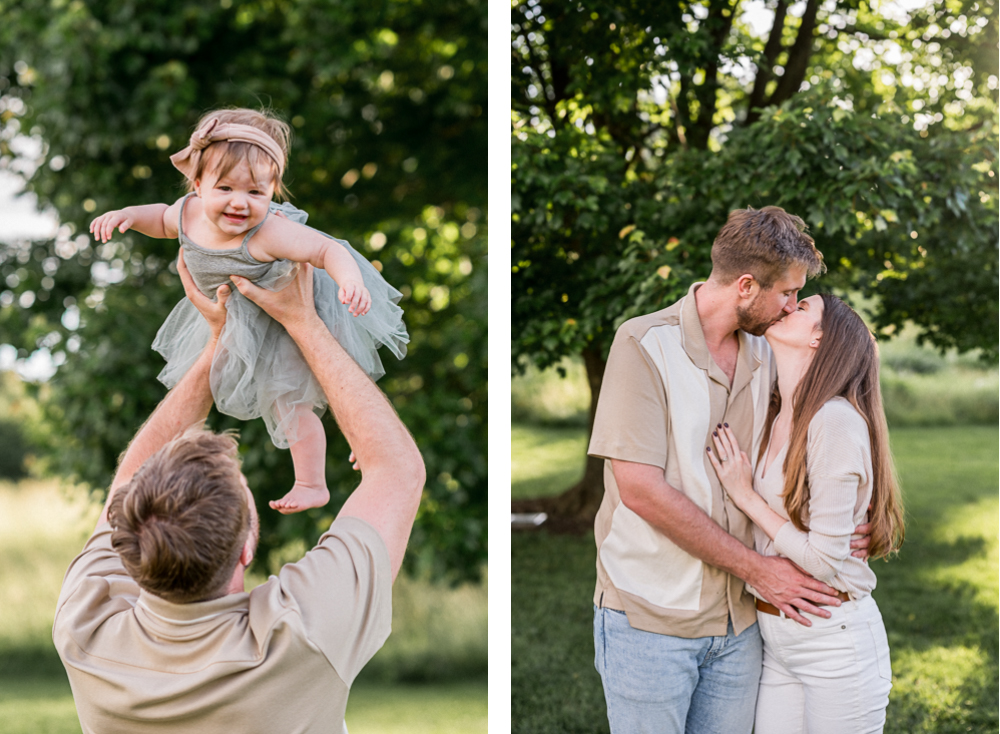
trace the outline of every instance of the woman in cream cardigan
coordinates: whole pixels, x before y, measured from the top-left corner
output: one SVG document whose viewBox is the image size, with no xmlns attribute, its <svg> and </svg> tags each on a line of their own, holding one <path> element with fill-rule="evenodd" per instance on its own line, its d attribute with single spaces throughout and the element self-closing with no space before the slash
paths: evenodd
<svg viewBox="0 0 1000 734">
<path fill-rule="evenodd" d="M 770 734 L 882 732 L 891 681 L 888 642 L 879 610 L 871 595 L 877 579 L 866 561 L 852 557 L 849 545 L 855 526 L 870 522 L 870 557 L 886 557 L 897 550 L 903 539 L 902 509 L 891 458 L 879 384 L 877 346 L 861 318 L 838 298 L 823 294 L 800 300 L 798 309 L 770 327 L 765 335 L 776 358 L 778 376 L 754 465 L 737 444 L 727 424 L 718 427 L 709 457 L 731 499 L 754 523 L 756 550 L 763 555 L 784 555 L 813 576 L 839 590 L 842 606 L 829 608 L 830 619 L 804 614 L 812 625 L 804 628 L 761 599 L 757 601 L 758 620 L 764 641 L 764 657 L 754 731 Z"/>
</svg>

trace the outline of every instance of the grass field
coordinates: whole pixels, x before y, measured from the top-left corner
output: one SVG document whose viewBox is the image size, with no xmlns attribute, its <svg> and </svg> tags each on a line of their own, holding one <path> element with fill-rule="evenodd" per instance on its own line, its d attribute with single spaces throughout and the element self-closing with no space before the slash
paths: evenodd
<svg viewBox="0 0 1000 734">
<path fill-rule="evenodd" d="M 875 593 L 888 629 L 894 676 L 886 731 L 895 734 L 995 733 L 998 729 L 998 499 L 998 429 L 994 427 L 894 428 L 891 438 L 907 509 L 907 540 L 897 559 L 873 564 L 880 581 Z M 592 615 L 595 551 L 593 537 L 549 536 L 543 531 L 512 536 L 512 731 L 523 734 L 608 731 L 600 679 L 593 667 Z M 521 425 L 512 430 L 513 440 L 532 456 L 521 457 L 522 467 L 540 467 L 536 474 L 526 468 L 511 479 L 522 487 L 544 487 L 549 494 L 564 489 L 566 467 L 582 460 L 582 429 L 574 442 L 572 432 Z"/>
<path fill-rule="evenodd" d="M 462 734 L 487 731 L 486 681 L 413 685 L 358 684 L 351 690 L 346 721 L 351 734 Z M 50 677 L 24 679 L 0 679 L 0 720 L 4 734 L 80 734 L 81 730 L 68 682 Z"/>
<path fill-rule="evenodd" d="M 0 730 L 7 734 L 65 734 L 81 732 L 66 675 L 51 643 L 52 618 L 64 572 L 94 526 L 100 508 L 78 496 L 74 500 L 54 483 L 29 481 L 13 484 L 0 482 Z M 486 642 L 486 585 L 452 589 L 401 578 L 394 589 L 393 635 L 353 686 L 346 718 L 352 734 L 404 734 L 430 732 L 453 734 L 487 731 Z M 399 680 L 425 680 L 422 684 L 402 684 Z"/>
</svg>

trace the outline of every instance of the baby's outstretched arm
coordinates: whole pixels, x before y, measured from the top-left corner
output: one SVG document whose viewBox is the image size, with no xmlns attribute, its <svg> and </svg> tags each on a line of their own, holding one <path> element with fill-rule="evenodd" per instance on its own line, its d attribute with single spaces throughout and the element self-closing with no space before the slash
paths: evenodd
<svg viewBox="0 0 1000 734">
<path fill-rule="evenodd" d="M 336 241 L 329 239 L 326 245 L 326 250 L 323 260 L 323 267 L 340 286 L 338 296 L 342 304 L 349 304 L 349 311 L 356 316 L 364 315 L 371 307 L 371 297 L 368 290 L 364 285 L 359 267 L 348 251 Z"/>
<path fill-rule="evenodd" d="M 256 248 L 260 247 L 260 253 L 276 259 L 287 259 L 299 262 L 306 262 L 326 270 L 339 286 L 338 296 L 341 303 L 349 304 L 349 310 L 355 317 L 366 314 L 371 307 L 371 296 L 364 284 L 360 269 L 351 254 L 336 241 L 308 227 L 283 219 L 271 218 L 250 244 L 251 254 L 258 258 Z"/>
<path fill-rule="evenodd" d="M 162 203 L 127 207 L 121 210 L 114 210 L 101 215 L 91 222 L 90 229 L 96 240 L 106 243 L 113 235 L 116 229 L 121 233 L 134 229 L 145 235 L 156 238 L 172 238 L 177 236 L 176 227 L 176 213 L 169 217 L 168 212 L 176 211 L 177 204 L 170 206 Z"/>
</svg>

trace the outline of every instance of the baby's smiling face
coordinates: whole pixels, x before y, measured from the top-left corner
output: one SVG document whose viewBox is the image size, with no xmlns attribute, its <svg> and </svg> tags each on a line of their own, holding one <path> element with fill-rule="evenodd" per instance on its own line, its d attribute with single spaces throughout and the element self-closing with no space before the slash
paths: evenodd
<svg viewBox="0 0 1000 734">
<path fill-rule="evenodd" d="M 195 181 L 195 190 L 203 205 L 204 216 L 210 226 L 215 229 L 222 238 L 234 238 L 244 234 L 264 220 L 274 192 L 274 184 L 271 171 L 261 166 L 252 174 L 248 163 L 242 163 L 220 178 L 213 171 L 206 171 L 204 177 Z"/>
</svg>

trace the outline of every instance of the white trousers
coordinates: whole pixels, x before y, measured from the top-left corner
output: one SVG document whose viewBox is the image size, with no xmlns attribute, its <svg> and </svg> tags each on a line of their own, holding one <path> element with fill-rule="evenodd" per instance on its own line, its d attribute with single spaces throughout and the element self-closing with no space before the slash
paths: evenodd
<svg viewBox="0 0 1000 734">
<path fill-rule="evenodd" d="M 860 734 L 883 731 L 891 681 L 889 649 L 883 622 L 875 600 L 868 596 L 856 601 L 844 602 L 839 608 L 827 607 L 833 613 L 830 619 L 804 614 L 813 624 L 807 628 L 790 619 L 758 612 L 758 620 L 764 643 L 763 667 L 758 696 L 754 732 L 761 734 Z"/>
</svg>

